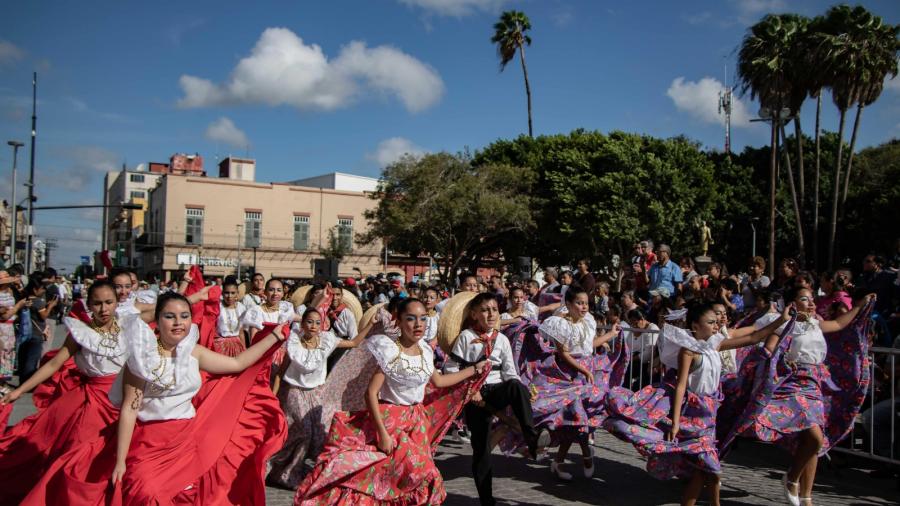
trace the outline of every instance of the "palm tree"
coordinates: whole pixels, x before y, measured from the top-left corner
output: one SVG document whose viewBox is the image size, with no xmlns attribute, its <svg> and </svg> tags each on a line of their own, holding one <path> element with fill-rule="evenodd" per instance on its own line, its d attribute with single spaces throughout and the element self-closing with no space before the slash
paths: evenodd
<svg viewBox="0 0 900 506">
<path fill-rule="evenodd" d="M 769 267 L 770 276 L 774 275 L 775 261 L 775 239 L 777 147 L 782 108 L 788 105 L 791 92 L 791 85 L 788 79 L 789 68 L 791 64 L 791 42 L 799 29 L 796 23 L 775 15 L 767 15 L 761 21 L 751 26 L 740 47 L 738 58 L 737 72 L 741 93 L 745 94 L 749 91 L 753 99 L 758 98 L 762 108 L 771 112 L 770 171 Z M 802 245 L 802 228 L 798 228 L 799 234 L 799 241 Z"/>
<path fill-rule="evenodd" d="M 506 11 L 501 14 L 500 19 L 494 26 L 495 33 L 490 42 L 497 44 L 497 51 L 500 58 L 500 70 L 503 71 L 508 63 L 513 60 L 518 50 L 524 78 L 527 100 L 528 122 L 528 135 L 533 138 L 531 91 L 528 76 L 525 55 L 525 46 L 531 44 L 531 38 L 525 33 L 532 28 L 529 18 L 521 11 Z"/>
<path fill-rule="evenodd" d="M 834 266 L 839 206 L 842 200 L 840 191 L 843 156 L 843 136 L 847 111 L 854 105 L 858 106 L 848 161 L 851 158 L 862 109 L 876 100 L 881 92 L 883 81 L 888 74 L 897 75 L 896 53 L 898 49 L 896 28 L 882 23 L 881 18 L 874 16 L 861 6 L 851 8 L 845 4 L 830 8 L 826 14 L 822 32 L 823 45 L 833 66 L 830 86 L 834 102 L 840 113 L 838 136 L 838 148 L 836 157 L 828 247 L 828 266 Z M 850 165 L 845 182 L 844 200 L 849 182 Z"/>
<path fill-rule="evenodd" d="M 897 37 L 900 33 L 900 25 L 894 26 L 883 23 L 881 18 L 876 16 L 872 18 L 870 36 L 864 38 L 859 48 L 861 57 L 860 72 L 860 87 L 855 120 L 850 143 L 847 168 L 845 175 L 841 201 L 842 217 L 848 193 L 855 145 L 861 117 L 864 108 L 877 101 L 881 94 L 884 82 L 889 74 L 893 79 L 898 73 L 897 53 L 900 49 L 900 42 Z"/>
<path fill-rule="evenodd" d="M 811 20 L 800 45 L 804 50 L 796 55 L 803 70 L 808 87 L 809 96 L 816 98 L 815 141 L 815 160 L 813 210 L 812 226 L 813 236 L 812 246 L 813 254 L 813 261 L 816 268 L 820 267 L 819 247 L 820 199 L 821 141 L 821 119 L 822 91 L 833 79 L 832 62 L 827 47 L 820 34 L 823 30 L 825 19 L 820 15 Z"/>
</svg>

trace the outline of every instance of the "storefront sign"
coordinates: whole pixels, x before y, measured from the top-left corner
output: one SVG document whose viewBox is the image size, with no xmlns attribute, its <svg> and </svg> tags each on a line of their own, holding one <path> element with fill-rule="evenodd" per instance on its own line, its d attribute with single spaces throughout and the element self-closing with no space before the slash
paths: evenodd
<svg viewBox="0 0 900 506">
<path fill-rule="evenodd" d="M 195 254 L 189 254 L 184 253 L 176 255 L 176 263 L 179 265 L 196 265 L 211 266 L 234 267 L 238 265 L 236 260 L 231 258 L 224 259 L 217 257 L 200 257 Z"/>
</svg>

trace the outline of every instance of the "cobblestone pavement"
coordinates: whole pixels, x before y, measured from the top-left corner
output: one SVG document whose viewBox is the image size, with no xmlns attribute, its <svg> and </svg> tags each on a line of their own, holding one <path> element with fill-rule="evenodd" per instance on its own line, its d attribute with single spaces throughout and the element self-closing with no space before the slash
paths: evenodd
<svg viewBox="0 0 900 506">
<path fill-rule="evenodd" d="M 576 476 L 571 483 L 562 483 L 550 475 L 548 461 L 532 462 L 519 457 L 494 456 L 494 494 L 499 504 L 517 506 L 560 505 L 615 505 L 642 506 L 678 504 L 682 486 L 677 482 L 661 482 L 650 477 L 644 470 L 644 462 L 632 447 L 603 432 L 598 432 L 595 442 L 595 476 L 590 480 L 580 475 L 580 459 L 573 448 L 573 459 L 564 468 Z M 721 499 L 724 506 L 785 504 L 780 489 L 780 477 L 787 465 L 787 455 L 777 447 L 742 440 L 723 465 Z M 900 503 L 900 483 L 896 480 L 879 480 L 869 476 L 869 469 L 859 468 L 860 462 L 849 463 L 838 454 L 833 461 L 821 460 L 813 496 L 817 506 L 893 505 Z M 448 438 L 440 447 L 435 459 L 444 479 L 447 492 L 446 506 L 478 506 L 478 500 L 470 470 L 471 448 Z M 292 505 L 293 492 L 270 487 L 267 491 L 267 504 L 271 506 Z M 16 404 L 9 423 L 15 423 L 34 411 L 30 395 L 24 395 Z M 58 348 L 63 338 L 57 331 L 53 344 Z"/>
<path fill-rule="evenodd" d="M 580 476 L 580 460 L 575 453 L 564 469 L 576 476 L 571 483 L 560 482 L 550 474 L 547 459 L 537 463 L 518 457 L 509 457 L 494 453 L 494 494 L 499 504 L 521 506 L 554 505 L 677 505 L 682 488 L 678 482 L 664 482 L 653 479 L 644 470 L 644 462 L 631 446 L 606 433 L 599 433 L 595 443 L 595 475 L 591 480 Z M 731 453 L 723 466 L 721 498 L 723 506 L 784 504 L 780 488 L 780 477 L 787 464 L 787 455 L 774 446 L 746 441 Z M 813 496 L 818 506 L 895 505 L 900 497 L 896 480 L 880 480 L 870 477 L 867 470 L 850 467 L 845 463 L 830 463 L 822 460 Z M 451 440 L 442 443 L 436 461 L 445 481 L 448 506 L 475 506 L 479 504 L 473 481 L 470 474 L 471 456 L 470 447 Z M 292 505 L 292 492 L 269 488 L 266 504 L 277 506 Z"/>
</svg>

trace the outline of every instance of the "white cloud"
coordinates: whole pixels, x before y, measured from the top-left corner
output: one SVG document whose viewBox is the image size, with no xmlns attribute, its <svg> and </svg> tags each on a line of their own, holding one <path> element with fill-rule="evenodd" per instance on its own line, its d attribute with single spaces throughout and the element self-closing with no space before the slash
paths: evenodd
<svg viewBox="0 0 900 506">
<path fill-rule="evenodd" d="M 477 11 L 495 12 L 504 4 L 511 0 L 400 0 L 400 2 L 412 7 L 418 7 L 430 12 L 440 15 L 449 16 L 464 16 Z"/>
<path fill-rule="evenodd" d="M 724 114 L 720 114 L 718 106 L 719 93 L 726 88 L 720 81 L 711 77 L 705 77 L 698 81 L 686 81 L 684 77 L 677 77 L 672 82 L 666 93 L 672 100 L 677 109 L 687 113 L 694 118 L 705 123 L 724 124 Z M 734 96 L 732 100 L 732 127 L 751 127 L 747 103 Z"/>
<path fill-rule="evenodd" d="M 23 58 L 25 54 L 24 50 L 21 49 L 10 42 L 4 40 L 0 40 L 0 65 L 9 64 L 13 63 Z"/>
<path fill-rule="evenodd" d="M 774 14 L 784 12 L 787 8 L 787 2 L 784 0 L 732 0 L 732 4 L 736 4 L 736 8 L 738 13 L 738 19 L 741 23 L 748 24 L 753 24 L 760 20 L 764 15 L 772 13 Z"/>
<path fill-rule="evenodd" d="M 213 141 L 223 143 L 237 149 L 246 149 L 249 145 L 249 141 L 245 133 L 236 126 L 233 121 L 226 117 L 221 117 L 209 125 L 205 133 L 206 138 Z"/>
<path fill-rule="evenodd" d="M 682 17 L 688 24 L 695 25 L 701 25 L 712 19 L 712 13 L 708 11 L 703 11 L 693 14 L 683 14 Z"/>
<path fill-rule="evenodd" d="M 284 28 L 269 28 L 264 31 L 249 55 L 241 60 L 232 71 L 227 81 L 221 84 L 190 75 L 182 75 L 179 83 L 185 95 L 177 103 L 183 107 L 204 107 L 218 105 L 243 104 L 290 105 L 299 109 L 332 110 L 347 106 L 360 96 L 373 93 L 391 95 L 400 100 L 409 111 L 416 112 L 426 109 L 439 101 L 444 91 L 444 83 L 436 71 L 425 63 L 391 46 L 367 47 L 364 42 L 354 41 L 343 47 L 337 57 L 330 61 L 317 44 L 307 44 L 291 30 Z"/>
<path fill-rule="evenodd" d="M 427 153 L 424 149 L 416 145 L 411 141 L 405 138 L 399 137 L 394 137 L 382 141 L 378 145 L 374 153 L 368 153 L 367 158 L 376 162 L 381 167 L 385 167 L 397 161 L 404 155 L 411 155 L 417 157 Z"/>
</svg>

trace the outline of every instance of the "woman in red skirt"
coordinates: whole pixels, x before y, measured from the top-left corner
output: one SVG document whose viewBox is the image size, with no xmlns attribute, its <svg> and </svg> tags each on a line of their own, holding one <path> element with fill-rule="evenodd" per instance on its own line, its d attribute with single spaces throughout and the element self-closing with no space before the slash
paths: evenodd
<svg viewBox="0 0 900 506">
<path fill-rule="evenodd" d="M 452 374 L 443 375 L 434 369 L 432 349 L 423 339 L 428 319 L 425 306 L 417 299 L 409 298 L 399 304 L 398 319 L 401 335 L 396 341 L 385 335 L 370 336 L 365 345 L 378 365 L 370 381 L 366 396 L 368 410 L 352 413 L 338 412 L 332 425 L 326 445 L 313 471 L 301 484 L 295 497 L 295 505 L 373 505 L 380 504 L 429 505 L 442 503 L 446 496 L 441 476 L 433 461 L 433 449 L 470 396 L 483 382 L 487 362 L 483 361 Z M 449 388 L 477 375 L 478 380 Z M 429 384 L 437 388 L 425 393 Z"/>
<path fill-rule="evenodd" d="M 54 375 L 70 357 L 74 357 L 76 369 L 65 375 L 64 384 L 60 386 L 57 398 L 48 406 L 18 423 L 0 438 L 0 504 L 15 504 L 23 498 L 55 459 L 76 444 L 96 438 L 102 430 L 114 422 L 119 410 L 108 401 L 107 394 L 115 378 L 125 363 L 127 350 L 120 328 L 129 317 L 116 319 L 117 298 L 113 285 L 108 281 L 97 281 L 88 289 L 88 304 L 93 314 L 89 325 L 69 316 L 65 320 L 69 335 L 54 357 L 48 361 L 28 380 L 0 400 L 0 404 L 9 405 Z"/>
<path fill-rule="evenodd" d="M 102 504 L 119 501 L 123 504 L 263 504 L 265 500 L 263 477 L 266 460 L 283 444 L 285 427 L 283 414 L 260 372 L 269 366 L 272 354 L 284 338 L 284 326 L 270 326 L 257 334 L 258 342 L 236 357 L 227 357 L 197 344 L 200 330 L 193 324 L 190 304 L 182 295 L 170 292 L 160 296 L 155 315 L 156 331 L 138 319 L 129 319 L 123 327 L 128 353 L 127 364 L 111 389 L 110 400 L 121 407 L 118 426 L 96 440 L 77 446 L 57 460 L 22 504 Z"/>
</svg>

